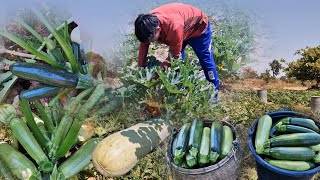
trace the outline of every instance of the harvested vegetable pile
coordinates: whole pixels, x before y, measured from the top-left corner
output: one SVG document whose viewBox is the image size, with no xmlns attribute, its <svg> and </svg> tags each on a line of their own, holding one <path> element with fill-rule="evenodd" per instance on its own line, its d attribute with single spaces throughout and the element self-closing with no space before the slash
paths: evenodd
<svg viewBox="0 0 320 180">
<path fill-rule="evenodd" d="M 203 121 L 198 119 L 194 119 L 192 123 L 185 123 L 181 128 L 176 136 L 173 141 L 172 148 L 173 162 L 178 166 L 184 168 L 190 168 L 192 169 L 204 167 L 216 164 L 226 156 L 231 150 L 233 146 L 234 135 L 231 129 L 228 125 L 223 125 L 222 121 L 214 121 L 210 123 L 211 125 L 210 127 L 206 127 Z"/>
<path fill-rule="evenodd" d="M 258 124 L 257 131 L 255 137 L 255 144 L 256 152 L 262 156 L 264 160 L 273 166 L 284 169 L 288 170 L 297 171 L 305 171 L 316 167 L 320 162 L 320 139 L 319 128 L 316 124 L 312 119 L 292 117 L 288 117 L 281 119 L 276 123 L 272 124 L 272 118 L 268 115 L 264 115 L 259 119 Z"/>
</svg>

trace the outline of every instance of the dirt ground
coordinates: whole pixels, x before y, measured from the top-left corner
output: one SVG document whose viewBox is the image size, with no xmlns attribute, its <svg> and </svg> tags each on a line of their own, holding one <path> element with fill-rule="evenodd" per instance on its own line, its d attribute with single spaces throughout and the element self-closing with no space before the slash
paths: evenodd
<svg viewBox="0 0 320 180">
<path fill-rule="evenodd" d="M 261 79 L 245 79 L 243 80 L 227 80 L 222 82 L 221 87 L 227 89 L 250 89 L 254 90 L 261 89 L 273 89 L 282 90 L 280 89 L 287 90 L 306 90 L 311 86 L 310 84 L 302 85 L 302 84 L 298 82 L 294 83 L 289 83 L 276 79 L 272 80 L 269 82 L 268 83 Z"/>
</svg>

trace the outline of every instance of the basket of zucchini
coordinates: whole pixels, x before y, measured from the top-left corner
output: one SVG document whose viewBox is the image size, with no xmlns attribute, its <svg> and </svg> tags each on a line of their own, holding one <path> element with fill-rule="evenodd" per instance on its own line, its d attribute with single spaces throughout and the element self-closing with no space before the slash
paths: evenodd
<svg viewBox="0 0 320 180">
<path fill-rule="evenodd" d="M 257 169 L 259 179 L 279 178 L 284 179 L 311 179 L 320 169 L 320 146 L 319 121 L 307 115 L 301 113 L 289 111 L 280 111 L 267 114 L 257 119 L 249 135 L 249 147 L 256 159 Z"/>
<path fill-rule="evenodd" d="M 185 123 L 180 129 L 173 133 L 167 149 L 167 159 L 170 165 L 172 176 L 176 179 L 236 179 L 239 174 L 239 170 L 241 159 L 241 154 L 235 128 L 229 122 L 214 120 L 216 121 L 195 119 L 191 122 Z"/>
</svg>

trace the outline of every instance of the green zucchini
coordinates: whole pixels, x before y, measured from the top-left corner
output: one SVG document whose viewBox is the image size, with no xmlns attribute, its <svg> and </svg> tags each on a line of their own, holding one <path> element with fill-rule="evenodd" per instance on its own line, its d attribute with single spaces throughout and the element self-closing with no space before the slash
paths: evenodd
<svg viewBox="0 0 320 180">
<path fill-rule="evenodd" d="M 256 151 L 258 154 L 262 154 L 264 149 L 264 143 L 268 140 L 272 124 L 272 118 L 268 115 L 264 115 L 258 120 L 257 131 L 256 129 L 255 140 L 255 147 Z"/>
<path fill-rule="evenodd" d="M 220 159 L 223 159 L 231 150 L 233 146 L 233 133 L 230 127 L 226 125 L 223 126 L 222 139 Z"/>
<path fill-rule="evenodd" d="M 174 139 L 172 143 L 171 151 L 172 155 L 174 155 L 177 143 L 177 137 L 175 138 Z"/>
<path fill-rule="evenodd" d="M 275 136 L 279 135 L 278 131 L 277 131 L 275 126 L 273 126 L 270 130 L 269 136 L 271 137 L 275 137 Z"/>
<path fill-rule="evenodd" d="M 9 180 L 14 179 L 14 176 L 8 167 L 2 159 L 1 157 L 0 160 L 0 179 L 2 179 L 2 178 L 6 180 Z M 1 145 L 0 147 L 1 149 Z"/>
<path fill-rule="evenodd" d="M 191 126 L 189 139 L 188 148 L 190 155 L 196 158 L 199 151 L 201 140 L 202 133 L 203 129 L 203 121 L 198 119 L 196 119 L 192 122 Z M 188 159 L 187 162 L 188 164 Z"/>
<path fill-rule="evenodd" d="M 318 152 L 314 158 L 313 160 L 316 164 L 320 164 L 320 152 Z"/>
<path fill-rule="evenodd" d="M 174 138 L 171 149 L 172 157 L 176 156 L 174 155 L 177 143 L 177 138 L 178 137 Z M 179 166 L 181 162 L 174 162 L 175 164 Z"/>
<path fill-rule="evenodd" d="M 122 103 L 122 98 L 117 97 L 115 98 L 114 98 L 107 104 L 103 107 L 98 110 L 94 115 L 94 117 L 103 117 L 111 113 L 118 108 L 121 107 Z"/>
<path fill-rule="evenodd" d="M 26 119 L 26 122 L 28 126 L 32 132 L 35 138 L 39 143 L 41 146 L 42 147 L 47 149 L 45 150 L 49 150 L 51 145 L 51 142 L 46 140 L 36 123 L 28 101 L 24 99 L 20 99 L 20 105 L 23 113 Z"/>
<path fill-rule="evenodd" d="M 316 132 L 308 128 L 303 127 L 294 125 L 278 125 L 280 126 L 276 126 L 277 132 L 284 133 L 316 133 Z"/>
<path fill-rule="evenodd" d="M 12 118 L 17 117 L 17 112 L 14 106 L 10 104 L 1 104 L 0 107 L 0 122 L 7 124 L 9 123 Z"/>
<path fill-rule="evenodd" d="M 288 118 L 285 118 L 279 121 L 276 125 L 276 126 L 287 125 L 296 125 L 308 128 L 318 133 L 319 133 L 319 128 L 312 119 L 298 118 L 290 117 L 286 117 Z"/>
<path fill-rule="evenodd" d="M 181 128 L 178 134 L 177 135 L 177 143 L 176 148 L 174 152 L 174 162 L 178 164 L 183 158 L 187 152 L 187 148 L 189 136 L 190 128 L 191 124 L 189 123 L 185 123 Z"/>
<path fill-rule="evenodd" d="M 81 121 L 78 119 L 74 119 L 74 120 L 66 136 L 63 141 L 63 143 L 59 146 L 57 150 L 54 154 L 54 157 L 59 158 L 64 156 L 69 150 L 73 145 L 77 138 L 77 134 L 78 135 L 83 121 Z"/>
<path fill-rule="evenodd" d="M 12 131 L 14 136 L 28 153 L 36 162 L 40 167 L 41 170 L 47 173 L 47 172 L 51 172 L 53 168 L 53 164 L 51 163 L 46 155 L 43 151 L 41 147 L 36 140 L 25 123 L 20 119 L 18 118 L 13 118 L 10 122 L 10 127 Z"/>
<path fill-rule="evenodd" d="M 64 113 L 74 116 L 79 112 L 74 110 L 77 109 L 77 106 L 78 108 L 80 103 L 81 105 L 81 101 L 90 94 L 91 94 L 94 89 L 94 87 L 89 88 L 84 90 L 79 94 L 69 103 L 65 109 L 66 109 L 66 112 Z"/>
<path fill-rule="evenodd" d="M 77 118 L 75 118 L 62 144 L 61 145 L 53 155 L 57 158 L 63 157 L 69 150 L 72 147 L 73 143 L 77 138 L 77 136 L 80 130 L 82 123 L 84 120 L 88 115 L 89 111 L 95 104 L 99 99 L 100 97 L 104 95 L 105 89 L 105 85 L 101 84 L 99 84 L 89 98 L 85 103 L 85 104 L 80 107 L 81 111 L 78 113 Z"/>
<path fill-rule="evenodd" d="M 3 142 L 0 142 L 0 158 L 8 169 L 10 170 L 13 175 L 20 179 L 28 179 L 33 176 L 33 177 L 37 177 L 38 179 L 42 179 L 40 172 L 37 169 L 33 162 L 28 159 L 27 157 L 7 143 Z"/>
<path fill-rule="evenodd" d="M 210 153 L 209 155 L 210 163 L 213 164 L 217 161 L 221 153 L 221 143 L 222 139 L 223 125 L 221 121 L 214 121 L 211 126 L 211 131 L 210 136 L 211 134 L 210 141 L 211 141 L 210 146 Z"/>
<path fill-rule="evenodd" d="M 186 159 L 187 166 L 191 168 L 197 165 L 197 155 L 196 157 L 191 155 L 192 154 L 188 153 L 187 152 Z"/>
<path fill-rule="evenodd" d="M 37 109 L 40 115 L 40 116 L 42 119 L 46 128 L 50 133 L 51 134 L 53 133 L 55 128 L 52 121 L 49 118 L 46 112 L 45 113 L 45 109 L 37 99 L 35 102 L 35 106 Z"/>
<path fill-rule="evenodd" d="M 50 157 L 54 157 L 56 153 L 56 152 L 63 141 L 63 140 L 67 134 L 74 120 L 70 115 L 66 114 L 61 120 L 61 121 L 58 126 L 53 135 L 52 149 L 51 147 L 49 154 Z"/>
<path fill-rule="evenodd" d="M 311 169 L 315 167 L 315 164 L 313 162 L 309 161 L 299 161 L 281 160 L 275 160 L 265 159 L 265 161 L 272 165 L 277 167 L 280 168 L 288 170 L 297 171 L 305 171 Z"/>
<path fill-rule="evenodd" d="M 198 161 L 200 166 L 204 166 L 208 164 L 209 162 L 210 143 L 210 128 L 208 127 L 204 127 L 203 130 L 201 142 L 199 154 L 199 158 Z"/>
<path fill-rule="evenodd" d="M 78 113 L 79 106 L 81 105 L 81 101 L 92 92 L 94 88 L 93 87 L 83 91 L 79 94 L 67 105 L 66 109 L 65 114 L 62 119 L 54 133 L 54 135 L 53 144 L 49 154 L 52 157 L 56 156 L 57 151 L 63 141 L 67 135 L 70 127 L 71 127 L 75 120 L 73 117 Z M 73 128 L 77 128 L 75 126 L 79 124 L 75 124 Z M 71 132 L 74 133 L 74 131 Z M 70 134 L 69 137 L 70 139 Z M 61 152 L 61 147 L 60 150 Z"/>
<path fill-rule="evenodd" d="M 70 88 L 85 89 L 94 86 L 95 82 L 94 81 L 91 77 L 79 74 L 72 73 L 62 69 L 55 67 L 47 65 L 35 63 L 16 63 L 10 66 L 10 71 L 15 75 L 21 78 L 42 83 L 43 84 L 60 87 Z"/>
<path fill-rule="evenodd" d="M 265 144 L 264 143 L 264 147 L 274 147 L 285 146 L 285 147 L 289 146 L 293 147 L 306 146 L 311 146 L 316 145 L 320 143 L 320 135 L 316 133 L 294 133 L 290 134 L 285 134 L 277 136 L 267 140 Z"/>
<path fill-rule="evenodd" d="M 318 152 L 320 151 L 320 144 L 312 146 L 308 147 L 315 151 Z"/>
<path fill-rule="evenodd" d="M 188 167 L 187 163 L 185 159 L 183 159 L 181 163 L 181 167 L 184 168 L 188 168 Z"/>
<path fill-rule="evenodd" d="M 80 121 L 85 120 L 83 119 L 87 118 L 89 112 L 92 108 L 97 102 L 100 98 L 104 96 L 106 87 L 104 84 L 100 84 L 96 86 L 95 89 L 88 99 L 85 103 L 85 104 L 81 106 L 81 110 L 77 116 Z"/>
<path fill-rule="evenodd" d="M 263 154 L 268 155 L 276 159 L 287 160 L 299 160 L 304 161 L 311 160 L 313 159 L 315 155 L 315 151 L 307 147 L 275 147 L 271 148 L 266 148 L 263 153 Z"/>
<path fill-rule="evenodd" d="M 44 98 L 50 96 L 57 95 L 61 87 L 49 86 L 40 86 L 35 88 L 34 88 L 24 91 L 20 94 L 20 98 L 23 99 L 30 100 L 34 100 Z"/>
<path fill-rule="evenodd" d="M 59 166 L 58 171 L 62 174 L 65 179 L 70 178 L 77 174 L 84 168 L 90 164 L 92 159 L 92 154 L 96 146 L 100 141 L 102 139 L 96 138 L 92 138 L 80 147 L 73 155 L 69 157 Z"/>
<path fill-rule="evenodd" d="M 36 123 L 40 131 L 47 142 L 50 142 L 50 137 L 49 139 L 48 131 L 47 131 L 43 122 L 40 118 Z"/>
</svg>

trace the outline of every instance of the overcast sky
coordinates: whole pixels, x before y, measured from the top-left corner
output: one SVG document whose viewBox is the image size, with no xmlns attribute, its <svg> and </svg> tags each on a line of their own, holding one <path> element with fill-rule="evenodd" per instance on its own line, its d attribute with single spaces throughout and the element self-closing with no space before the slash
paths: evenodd
<svg viewBox="0 0 320 180">
<path fill-rule="evenodd" d="M 261 40 L 261 48 L 255 57 L 258 62 L 258 71 L 263 71 L 266 67 L 266 63 L 274 59 L 284 58 L 289 61 L 295 60 L 299 57 L 293 55 L 296 50 L 309 46 L 315 46 L 320 45 L 320 25 L 319 14 L 320 0 L 315 0 L 254 0 L 188 0 L 184 1 L 178 1 L 194 5 L 205 11 L 215 11 L 216 4 L 227 3 L 233 6 L 248 11 L 257 17 L 268 37 Z M 147 12 L 158 5 L 175 1 L 167 0 L 159 0 L 155 1 L 145 0 L 80 0 L 76 1 L 70 0 L 55 0 L 54 3 L 59 7 L 64 7 L 74 18 L 80 26 L 83 38 L 92 39 L 92 49 L 97 52 L 105 56 L 108 56 L 117 42 L 125 33 L 132 32 L 133 27 L 132 24 L 138 14 Z M 0 13 L 0 22 L 4 22 L 6 16 L 18 8 L 28 7 L 32 6 L 36 2 L 47 2 L 43 0 L 7 0 L 1 2 Z"/>
</svg>

